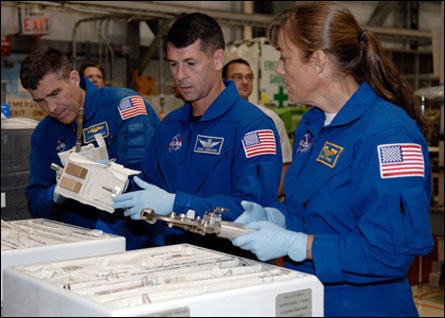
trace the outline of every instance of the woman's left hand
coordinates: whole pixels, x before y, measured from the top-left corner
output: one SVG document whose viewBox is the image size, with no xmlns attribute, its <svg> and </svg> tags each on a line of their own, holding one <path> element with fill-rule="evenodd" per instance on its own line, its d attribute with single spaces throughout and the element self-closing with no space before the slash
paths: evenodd
<svg viewBox="0 0 445 318">
<path fill-rule="evenodd" d="M 255 229 L 256 231 L 243 235 L 235 237 L 232 241 L 232 244 L 241 248 L 252 252 L 262 261 L 264 261 L 288 255 L 294 260 L 298 262 L 306 259 L 307 243 L 307 239 L 308 235 L 304 233 L 290 231 L 283 228 L 270 222 L 264 221 L 259 222 L 252 222 L 245 226 L 247 228 Z"/>
</svg>

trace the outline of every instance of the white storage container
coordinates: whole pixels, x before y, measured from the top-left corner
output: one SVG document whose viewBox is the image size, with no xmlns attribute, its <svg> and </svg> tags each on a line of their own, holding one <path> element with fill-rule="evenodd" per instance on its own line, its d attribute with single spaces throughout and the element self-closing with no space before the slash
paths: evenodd
<svg viewBox="0 0 445 318">
<path fill-rule="evenodd" d="M 1 229 L 1 298 L 3 303 L 3 272 L 5 268 L 13 266 L 63 260 L 122 252 L 126 249 L 124 237 L 108 234 L 100 230 L 92 230 L 63 223 L 47 219 L 35 219 L 19 220 L 6 222 L 2 220 Z M 10 291 L 5 287 L 6 294 Z"/>
<path fill-rule="evenodd" d="M 315 276 L 186 244 L 144 249 L 117 254 L 41 264 L 20 266 L 6 269 L 4 273 L 4 284 L 8 291 L 4 298 L 3 311 L 4 316 L 213 316 L 323 316 L 323 286 Z"/>
</svg>

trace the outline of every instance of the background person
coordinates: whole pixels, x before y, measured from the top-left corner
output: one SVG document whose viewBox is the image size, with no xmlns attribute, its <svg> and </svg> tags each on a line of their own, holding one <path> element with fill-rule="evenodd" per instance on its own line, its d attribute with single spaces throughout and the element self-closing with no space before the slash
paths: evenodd
<svg viewBox="0 0 445 318">
<path fill-rule="evenodd" d="M 89 80 L 95 85 L 99 88 L 101 88 L 105 87 L 105 74 L 104 69 L 102 65 L 96 62 L 87 61 L 82 64 L 79 71 L 80 75 L 81 76 L 85 77 Z"/>
<path fill-rule="evenodd" d="M 135 92 L 129 89 L 108 87 L 99 89 L 73 69 L 69 60 L 62 52 L 48 47 L 42 47 L 30 53 L 22 63 L 20 73 L 21 84 L 30 92 L 33 99 L 48 114 L 38 125 L 31 136 L 30 169 L 29 182 L 25 190 L 29 209 L 33 217 L 54 219 L 59 221 L 92 229 L 97 228 L 107 232 L 126 236 L 127 249 L 145 247 L 149 239 L 163 240 L 162 234 L 156 233 L 157 227 L 153 227 L 152 236 L 147 236 L 139 223 L 124 217 L 120 210 L 112 214 L 53 194 L 56 183 L 56 172 L 50 168 L 51 163 L 61 164 L 58 153 L 69 150 L 76 145 L 77 119 L 80 107 L 84 106 L 83 133 L 82 146 L 95 141 L 94 134 L 101 133 L 106 142 L 109 158 L 115 158 L 116 162 L 132 169 L 141 169 L 141 158 L 154 130 L 159 124 L 159 120 L 153 109 Z M 53 206 L 53 201 L 59 204 Z"/>
<path fill-rule="evenodd" d="M 390 59 L 384 55 L 380 42 L 373 34 L 361 28 L 347 8 L 332 2 L 301 2 L 273 19 L 267 31 L 270 42 L 281 52 L 276 71 L 282 75 L 291 101 L 315 106 L 304 115 L 295 133 L 294 156 L 284 181 L 285 202 L 266 209 L 256 205 L 241 215 L 238 221 L 258 231 L 234 238 L 233 244 L 254 252 L 261 260 L 285 256 L 285 267 L 317 275 L 324 286 L 324 316 L 418 316 L 406 274 L 415 256 L 427 254 L 432 249 L 433 243 L 428 215 L 431 190 L 431 176 L 427 145 L 422 133 L 426 131 L 424 121 L 414 103 L 413 91 L 400 76 Z M 285 214 L 287 226 L 268 217 L 279 215 L 280 211 Z"/>
<path fill-rule="evenodd" d="M 247 101 L 253 90 L 253 74 L 248 62 L 240 58 L 228 62 L 224 67 L 222 71 L 222 75 L 225 80 L 233 80 L 237 88 L 239 95 Z M 288 135 L 284 124 L 280 117 L 272 110 L 261 105 L 255 105 L 258 107 L 273 120 L 278 132 L 279 133 L 283 159 L 283 167 L 278 195 L 281 199 L 283 195 L 283 184 L 284 176 L 292 160 L 292 150 Z"/>
<path fill-rule="evenodd" d="M 224 220 L 233 220 L 239 216 L 243 210 L 240 204 L 241 200 L 251 200 L 265 205 L 276 201 L 282 166 L 281 148 L 276 146 L 279 137 L 272 120 L 257 108 L 240 97 L 233 82 L 223 82 L 221 71 L 224 65 L 224 53 L 225 43 L 221 28 L 213 18 L 199 13 L 192 13 L 179 18 L 170 28 L 166 40 L 168 60 L 173 77 L 186 103 L 182 107 L 167 114 L 156 131 L 143 158 L 143 179 L 134 178 L 136 184 L 141 190 L 116 196 L 113 208 L 126 208 L 125 215 L 139 220 L 141 209 L 150 207 L 158 214 L 166 215 L 173 211 L 177 213 L 186 213 L 189 209 L 196 210 L 196 215 L 203 216 L 204 211 L 211 211 L 214 206 L 231 209 L 222 215 Z M 165 228 L 167 244 L 188 243 L 230 253 L 242 253 L 240 249 L 233 247 L 230 240 L 218 238 L 214 235 L 203 236 L 183 231 L 176 228 Z"/>
</svg>

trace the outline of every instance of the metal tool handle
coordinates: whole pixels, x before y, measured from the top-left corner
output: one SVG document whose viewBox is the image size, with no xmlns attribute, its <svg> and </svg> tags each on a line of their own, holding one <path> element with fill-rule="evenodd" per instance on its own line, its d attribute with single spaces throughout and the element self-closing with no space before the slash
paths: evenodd
<svg viewBox="0 0 445 318">
<path fill-rule="evenodd" d="M 256 230 L 253 229 L 245 228 L 242 224 L 238 223 L 225 221 L 221 221 L 220 230 L 220 231 L 217 235 L 218 237 L 225 238 L 231 240 L 237 236 L 249 233 L 250 233 Z"/>
<path fill-rule="evenodd" d="M 198 216 L 197 218 L 191 218 L 184 214 L 177 215 L 173 212 L 166 216 L 156 214 L 152 208 L 142 209 L 140 214 L 142 219 L 151 224 L 155 224 L 157 220 L 162 221 L 166 223 L 169 228 L 174 226 L 179 227 L 185 230 L 197 233 L 204 235 L 207 229 L 213 229 Z"/>
<path fill-rule="evenodd" d="M 232 240 L 234 237 L 254 231 L 253 229 L 244 228 L 243 224 L 227 221 L 222 221 L 220 213 L 227 211 L 220 208 L 214 208 L 210 213 L 206 212 L 202 218 L 198 215 L 195 219 L 193 216 L 184 214 L 176 215 L 175 212 L 171 212 L 168 216 L 164 216 L 155 214 L 153 209 L 148 208 L 141 211 L 141 218 L 152 225 L 158 220 L 163 221 L 170 227 L 175 226 L 191 232 L 203 235 L 210 234 L 215 234 L 219 237 Z"/>
</svg>

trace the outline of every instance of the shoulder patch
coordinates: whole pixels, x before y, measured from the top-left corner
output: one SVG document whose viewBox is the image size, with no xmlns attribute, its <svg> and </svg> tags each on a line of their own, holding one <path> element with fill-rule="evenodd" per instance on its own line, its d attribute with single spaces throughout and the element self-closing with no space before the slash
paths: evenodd
<svg viewBox="0 0 445 318">
<path fill-rule="evenodd" d="M 388 144 L 378 145 L 377 149 L 379 161 L 380 174 L 381 178 L 416 177 L 414 176 L 424 177 L 425 170 L 424 159 L 421 145 L 417 144 L 403 144 Z"/>
<path fill-rule="evenodd" d="M 123 120 L 124 120 L 140 115 L 146 115 L 147 113 L 146 107 L 143 98 L 140 96 L 130 96 L 122 99 L 118 107 L 119 112 Z"/>
<path fill-rule="evenodd" d="M 259 130 L 253 131 L 246 133 L 242 140 L 242 145 L 243 145 L 246 157 L 248 158 L 260 155 L 267 155 L 269 154 L 276 155 L 276 143 L 274 134 L 272 130 L 268 129 Z"/>
</svg>

